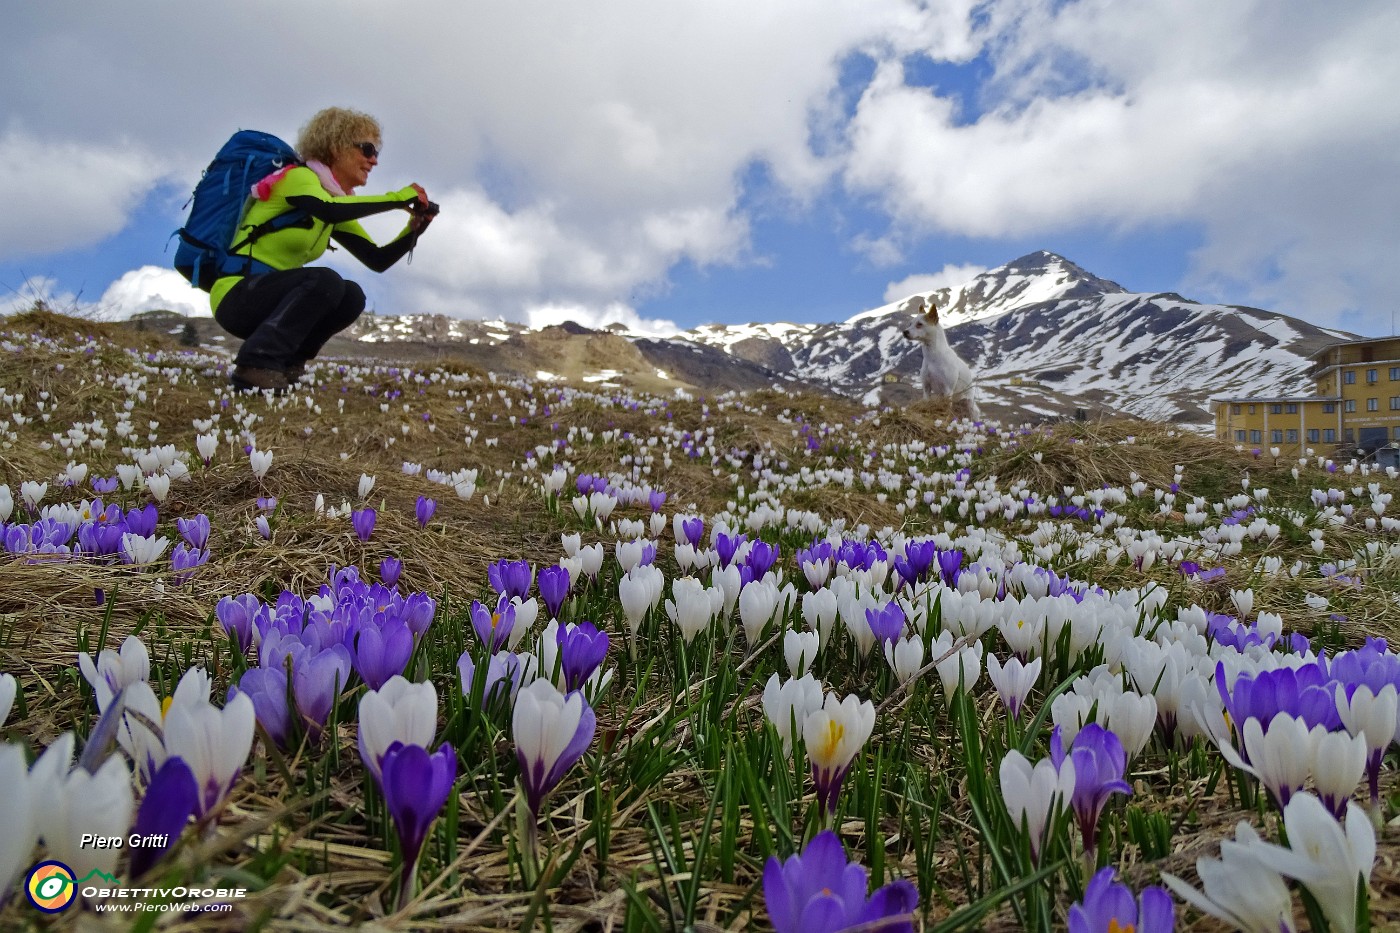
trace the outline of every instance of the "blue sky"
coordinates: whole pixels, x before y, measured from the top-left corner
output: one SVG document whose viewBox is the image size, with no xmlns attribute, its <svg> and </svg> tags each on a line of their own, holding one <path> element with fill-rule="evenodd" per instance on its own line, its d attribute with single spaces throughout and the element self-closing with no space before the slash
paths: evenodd
<svg viewBox="0 0 1400 933">
<path fill-rule="evenodd" d="M 0 62 L 0 183 L 0 307 L 23 303 L 27 289 L 113 317 L 160 305 L 203 314 L 208 308 L 170 272 L 167 241 L 201 167 L 234 128 L 257 127 L 291 138 L 309 114 L 331 103 L 371 111 L 383 122 L 385 150 L 369 191 L 422 182 L 445 210 L 409 264 L 379 276 L 343 261 L 381 313 L 430 312 L 546 323 L 568 318 L 659 333 L 712 321 L 835 321 L 933 284 L 951 285 L 1031 251 L 1046 248 L 1131 289 L 1263 307 L 1367 335 L 1390 332 L 1393 296 L 1400 292 L 1400 188 L 1393 155 L 1400 147 L 1400 65 L 1384 37 L 1400 34 L 1400 7 L 1367 0 L 1324 8 L 1299 0 L 1139 0 L 951 0 L 928 7 L 902 0 L 749 4 L 616 2 L 590 9 L 548 0 L 512 4 L 420 3 L 406 11 L 362 2 L 174 4 L 137 0 L 120 6 L 61 1 L 18 8 Z"/>
</svg>

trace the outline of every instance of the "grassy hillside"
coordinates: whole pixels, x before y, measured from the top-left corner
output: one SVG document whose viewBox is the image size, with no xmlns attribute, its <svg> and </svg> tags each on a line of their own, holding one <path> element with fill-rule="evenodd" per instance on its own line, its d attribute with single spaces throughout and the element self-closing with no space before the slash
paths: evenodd
<svg viewBox="0 0 1400 933">
<path fill-rule="evenodd" d="M 280 398 L 228 394 L 224 358 L 154 335 L 40 313 L 0 321 L 0 512 L 0 675 L 13 675 L 18 694 L 6 719 L 0 680 L 0 737 L 22 753 L 34 787 L 0 807 L 0 889 L 5 884 L 7 824 L 18 877 L 0 928 L 47 926 L 21 890 L 30 864 L 66 852 L 136 888 L 247 888 L 227 912 L 147 911 L 144 922 L 184 929 L 299 930 L 374 924 L 383 929 L 769 929 L 764 869 L 829 827 L 878 884 L 908 879 L 923 929 L 1060 929 L 1096 868 L 1113 865 L 1136 892 L 1169 871 L 1194 883 L 1196 858 L 1215 858 L 1240 821 L 1279 841 L 1279 813 L 1262 783 L 1226 761 L 1203 725 L 1214 713 L 1226 744 L 1243 742 L 1240 724 L 1218 717 L 1238 678 L 1355 654 L 1368 638 L 1400 635 L 1397 477 L 1315 455 L 1300 464 L 1147 422 L 956 423 L 931 403 L 875 412 L 841 398 L 768 392 L 673 398 L 378 360 L 322 360 L 296 392 Z M 122 805 L 92 811 L 67 767 L 33 761 L 68 732 L 91 770 L 116 761 L 132 808 L 149 796 L 148 743 L 175 757 L 177 709 L 233 710 L 230 686 L 291 667 L 289 727 L 280 735 L 264 717 L 226 795 L 217 787 L 138 885 L 129 845 L 111 857 L 59 835 L 91 832 Z M 514 663 L 572 687 L 572 635 L 551 632 L 542 570 L 570 570 L 557 621 L 609 636 L 602 665 L 579 697 L 597 723 L 587 749 L 533 814 L 522 791 L 514 691 L 463 688 L 462 663 L 484 673 L 491 651 L 472 621 L 517 614 Z M 404 890 L 399 812 L 367 770 L 358 745 L 369 641 L 414 627 L 403 676 L 433 685 L 432 739 L 415 742 L 453 759 L 452 787 Z M 1092 722 L 1147 697 L 1146 726 L 1108 715 L 1111 730 L 1145 735 L 1099 824 L 1096 854 L 1067 814 L 1054 818 L 1038 860 L 1007 809 L 999 766 L 1012 749 L 1035 761 L 1049 754 L 1053 726 Z M 787 681 L 807 650 L 819 691 L 872 704 L 869 739 L 846 721 L 809 720 L 803 707 L 790 752 L 762 699 L 772 677 Z M 1358 777 L 1352 799 L 1380 825 L 1368 904 L 1373 929 L 1400 923 L 1394 745 L 1380 769 L 1377 806 Z M 987 672 L 987 655 L 1042 664 L 1019 718 L 1009 716 Z M 102 691 L 77 667 L 77 656 L 119 647 L 134 634 L 149 653 L 149 671 L 109 661 Z M 660 582 L 633 635 L 621 593 L 650 572 L 623 572 L 651 546 Z M 208 673 L 208 694 L 141 718 L 133 677 L 163 701 L 195 669 Z M 866 618 L 894 607 L 915 666 L 896 672 Z M 853 756 L 839 789 L 820 788 L 812 770 L 842 729 Z M 699 635 L 682 631 L 687 576 L 718 592 Z M 491 583 L 517 561 L 529 561 L 530 592 L 509 612 Z M 72 906 L 55 922 L 127 929 L 136 918 Z M 819 592 L 841 607 L 816 650 L 784 635 L 820 629 Z M 225 599 L 263 607 L 241 645 Z M 699 547 L 676 553 L 680 520 L 703 521 Z M 1177 902 L 1177 929 L 1224 928 Z M 143 543 L 102 536 L 100 524 L 128 523 Z M 764 619 L 740 587 L 776 593 Z M 396 586 L 379 584 L 385 558 L 403 562 Z M 1184 660 L 1179 684 L 1162 671 L 1168 651 Z M 209 522 L 205 547 L 190 544 L 201 515 Z M 1322 681 L 1353 686 L 1335 662 Z M 333 696 L 319 713 L 307 697 L 318 689 Z M 1297 917 L 1311 908 L 1295 882 Z M 227 734 L 211 746 L 239 756 Z"/>
</svg>

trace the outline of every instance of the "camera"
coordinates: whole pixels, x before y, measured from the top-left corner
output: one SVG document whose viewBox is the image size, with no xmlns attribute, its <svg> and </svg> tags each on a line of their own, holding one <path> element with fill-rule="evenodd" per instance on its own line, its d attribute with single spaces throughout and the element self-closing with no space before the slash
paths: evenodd
<svg viewBox="0 0 1400 933">
<path fill-rule="evenodd" d="M 429 201 L 426 203 L 420 200 L 411 201 L 410 209 L 414 214 L 430 216 L 436 216 L 440 211 L 440 206 L 435 202 Z"/>
</svg>

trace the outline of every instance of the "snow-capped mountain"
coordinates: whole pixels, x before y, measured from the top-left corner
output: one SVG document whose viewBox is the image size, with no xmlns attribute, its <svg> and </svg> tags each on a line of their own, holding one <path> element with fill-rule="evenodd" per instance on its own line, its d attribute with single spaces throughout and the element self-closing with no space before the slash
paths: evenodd
<svg viewBox="0 0 1400 933">
<path fill-rule="evenodd" d="M 1306 376 L 1309 357 L 1326 344 L 1355 337 L 1264 310 L 1193 302 L 1175 293 L 1133 293 L 1050 252 L 1037 252 L 987 272 L 962 285 L 920 294 L 936 302 L 950 341 L 978 375 L 980 396 L 994 407 L 1013 406 L 1042 416 L 1063 414 L 1066 407 L 1128 412 L 1145 418 L 1200 423 L 1209 420 L 1209 397 L 1258 393 L 1305 394 L 1312 388 Z M 901 336 L 906 317 L 898 311 L 908 297 L 829 325 L 753 325 L 697 328 L 680 336 L 753 359 L 776 359 L 766 343 L 780 343 L 793 366 L 774 368 L 843 393 L 892 400 L 913 397 L 921 351 Z"/>
<path fill-rule="evenodd" d="M 1211 419 L 1208 403 L 1212 396 L 1309 393 L 1308 358 L 1327 344 L 1356 337 L 1257 308 L 1196 303 L 1175 293 L 1138 293 L 1096 276 L 1060 256 L 1043 251 L 1021 257 L 958 286 L 920 294 L 935 301 L 951 342 L 978 376 L 981 407 L 1000 417 L 1036 419 L 1070 414 L 1078 409 L 1203 425 Z M 701 326 L 666 339 L 630 335 L 615 326 L 602 333 L 571 325 L 534 331 L 520 324 L 455 320 L 436 316 L 363 317 L 347 335 L 366 342 L 419 343 L 491 368 L 572 379 L 599 379 L 656 391 L 678 388 L 705 393 L 780 385 L 817 388 L 866 399 L 896 403 L 916 398 L 920 349 L 902 336 L 905 297 L 831 324 L 775 323 Z"/>
</svg>

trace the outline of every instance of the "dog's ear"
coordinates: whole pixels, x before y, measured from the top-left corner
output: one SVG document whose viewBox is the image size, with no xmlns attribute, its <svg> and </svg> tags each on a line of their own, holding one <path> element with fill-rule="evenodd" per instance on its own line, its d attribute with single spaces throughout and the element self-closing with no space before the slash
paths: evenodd
<svg viewBox="0 0 1400 933">
<path fill-rule="evenodd" d="M 935 325 L 939 324 L 939 316 L 936 304 L 931 299 L 927 306 L 927 310 L 924 316 L 929 323 Z"/>
</svg>

